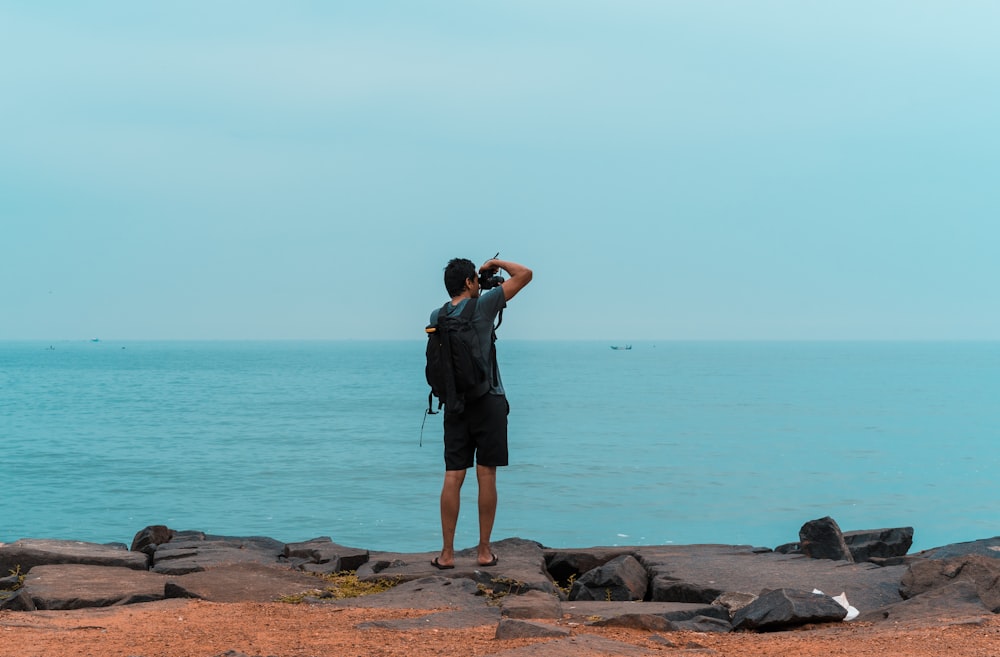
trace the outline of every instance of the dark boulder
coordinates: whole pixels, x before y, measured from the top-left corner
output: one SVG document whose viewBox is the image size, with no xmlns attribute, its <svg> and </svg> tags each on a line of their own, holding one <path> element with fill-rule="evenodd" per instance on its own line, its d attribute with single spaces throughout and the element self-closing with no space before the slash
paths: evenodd
<svg viewBox="0 0 1000 657">
<path fill-rule="evenodd" d="M 959 580 L 895 604 L 861 614 L 856 620 L 863 622 L 891 622 L 894 627 L 908 623 L 923 627 L 960 622 L 975 621 L 993 617 L 993 613 L 982 601 L 974 583 L 969 580 Z"/>
<path fill-rule="evenodd" d="M 912 545 L 914 531 L 912 527 L 893 528 L 844 532 L 843 538 L 852 556 L 853 561 L 857 563 L 868 562 L 874 559 L 887 560 L 905 556 Z"/>
<path fill-rule="evenodd" d="M 369 550 L 347 547 L 334 543 L 330 537 L 320 537 L 303 542 L 291 543 L 285 545 L 283 552 L 284 559 L 296 564 L 299 569 L 315 573 L 334 573 L 344 571 L 356 571 L 370 559 Z"/>
<path fill-rule="evenodd" d="M 639 561 L 630 555 L 622 555 L 593 570 L 589 571 L 575 581 L 569 595 L 569 600 L 625 601 L 644 600 L 648 587 L 648 573 Z"/>
<path fill-rule="evenodd" d="M 837 622 L 845 618 L 847 610 L 829 596 L 805 591 L 790 589 L 778 589 L 761 595 L 758 599 L 738 611 L 732 619 L 733 628 L 763 631 L 781 630 L 812 623 Z"/>
<path fill-rule="evenodd" d="M 901 580 L 900 593 L 904 599 L 911 599 L 959 581 L 966 581 L 972 584 L 984 605 L 995 613 L 1000 612 L 1000 560 L 974 554 L 945 560 L 921 560 L 912 562 Z"/>
<path fill-rule="evenodd" d="M 995 537 L 973 541 L 951 544 L 918 552 L 915 556 L 931 559 L 947 559 L 975 554 L 992 558 L 1000 558 L 1000 537 Z"/>
<path fill-rule="evenodd" d="M 811 558 L 844 561 L 854 561 L 840 528 L 834 519 L 828 517 L 810 521 L 804 524 L 799 532 L 801 553 Z"/>
<path fill-rule="evenodd" d="M 130 549 L 135 552 L 145 552 L 150 554 L 154 551 L 156 546 L 169 542 L 174 536 L 176 532 L 164 525 L 149 525 L 135 534 Z"/>
<path fill-rule="evenodd" d="M 546 568 L 554 580 L 564 585 L 587 572 L 599 567 L 615 558 L 629 554 L 633 555 L 633 550 L 626 548 L 595 547 L 586 549 L 545 549 L 544 553 Z"/>
</svg>

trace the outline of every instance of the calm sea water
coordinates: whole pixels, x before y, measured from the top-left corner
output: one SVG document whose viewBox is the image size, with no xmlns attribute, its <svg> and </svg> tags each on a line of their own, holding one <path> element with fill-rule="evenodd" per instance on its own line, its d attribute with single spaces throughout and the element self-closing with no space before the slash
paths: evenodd
<svg viewBox="0 0 1000 657">
<path fill-rule="evenodd" d="M 1000 385 L 1000 343 L 635 343 L 631 351 L 613 351 L 607 343 L 500 341 L 500 364 L 509 393 L 511 466 L 499 471 L 500 505 L 494 537 L 519 536 L 562 547 L 717 542 L 772 546 L 795 540 L 804 521 L 830 515 L 846 530 L 914 525 L 914 550 L 1000 534 L 996 473 L 1000 468 L 996 398 Z M 438 495 L 443 471 L 440 415 L 429 416 L 419 445 L 427 388 L 423 378 L 423 342 L 0 342 L 0 437 L 4 476 L 0 502 L 0 543 L 25 537 L 127 542 L 149 523 L 230 535 L 264 535 L 291 542 L 328 534 L 339 543 L 380 550 L 429 551 L 439 547 Z M 466 484 L 457 543 L 469 547 L 477 542 L 474 476 Z"/>
</svg>

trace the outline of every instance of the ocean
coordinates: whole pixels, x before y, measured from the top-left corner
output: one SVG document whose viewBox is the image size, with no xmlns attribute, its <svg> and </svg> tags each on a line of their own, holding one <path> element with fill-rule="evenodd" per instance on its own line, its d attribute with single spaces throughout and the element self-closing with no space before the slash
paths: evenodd
<svg viewBox="0 0 1000 657">
<path fill-rule="evenodd" d="M 1000 388 L 1000 342 L 636 342 L 630 350 L 611 350 L 608 342 L 500 341 L 498 358 L 510 401 L 510 466 L 498 472 L 500 503 L 493 539 L 516 536 L 554 547 L 711 543 L 772 547 L 795 540 L 807 520 L 830 516 L 845 530 L 914 526 L 914 550 L 1000 535 L 996 479 L 1000 458 L 995 396 Z M 0 501 L 0 543 L 34 537 L 130 543 L 135 533 L 151 523 L 232 536 L 269 536 L 289 543 L 326 535 L 342 545 L 414 553 L 440 548 L 438 500 L 443 471 L 440 415 L 427 416 L 422 341 L 252 342 L 155 342 L 107 341 L 0 342 L 0 440 L 4 474 Z M 465 486 L 456 545 L 465 548 L 477 543 L 475 476 L 471 472 Z"/>
</svg>

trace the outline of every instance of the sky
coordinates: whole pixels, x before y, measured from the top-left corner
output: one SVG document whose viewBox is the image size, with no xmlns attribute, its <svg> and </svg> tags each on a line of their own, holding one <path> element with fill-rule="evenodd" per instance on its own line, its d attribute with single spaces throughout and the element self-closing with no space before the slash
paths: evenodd
<svg viewBox="0 0 1000 657">
<path fill-rule="evenodd" d="M 445 301 L 442 268 L 454 256 L 483 262 L 495 254 L 532 268 L 535 280 L 509 305 L 500 337 L 519 339 L 670 340 L 1000 340 L 1000 304 L 995 303 L 1000 235 L 1000 39 L 1000 2 L 838 1 L 505 0 L 392 2 L 173 0 L 169 2 L 0 0 L 0 339 L 422 339 L 429 311 Z"/>
</svg>

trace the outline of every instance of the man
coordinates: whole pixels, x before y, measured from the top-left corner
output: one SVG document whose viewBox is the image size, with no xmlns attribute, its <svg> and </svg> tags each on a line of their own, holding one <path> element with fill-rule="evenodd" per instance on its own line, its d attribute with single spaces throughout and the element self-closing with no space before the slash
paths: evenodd
<svg viewBox="0 0 1000 657">
<path fill-rule="evenodd" d="M 487 260 L 478 271 L 492 276 L 501 268 L 510 276 L 502 284 L 481 293 L 478 273 L 473 263 L 466 259 L 452 259 L 445 268 L 444 282 L 451 301 L 447 311 L 451 315 L 459 315 L 469 299 L 478 299 L 471 323 L 478 334 L 482 353 L 477 356 L 491 383 L 490 392 L 475 400 L 466 402 L 462 413 L 449 413 L 446 406 L 444 419 L 445 477 L 440 499 L 443 546 L 441 552 L 431 563 L 437 569 L 452 569 L 455 563 L 454 542 L 460 506 L 460 494 L 467 470 L 475 462 L 478 485 L 479 539 L 477 550 L 477 564 L 482 567 L 495 566 L 498 560 L 491 550 L 490 540 L 497 507 L 496 467 L 508 465 L 507 434 L 507 416 L 509 409 L 498 371 L 494 371 L 495 360 L 491 357 L 493 328 L 496 317 L 506 305 L 532 278 L 532 270 L 519 264 L 496 259 Z M 430 318 L 433 324 L 440 309 L 435 309 Z"/>
</svg>

